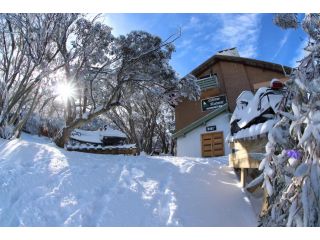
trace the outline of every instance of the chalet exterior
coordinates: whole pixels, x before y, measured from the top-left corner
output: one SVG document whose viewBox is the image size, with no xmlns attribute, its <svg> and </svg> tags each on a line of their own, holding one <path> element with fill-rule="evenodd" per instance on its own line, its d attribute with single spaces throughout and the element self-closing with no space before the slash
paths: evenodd
<svg viewBox="0 0 320 240">
<path fill-rule="evenodd" d="M 258 60 L 240 57 L 235 47 L 219 52 L 193 70 L 191 74 L 197 77 L 201 92 L 200 100 L 196 101 L 192 101 L 185 99 L 177 105 L 175 109 L 176 129 L 173 135 L 177 142 L 176 156 L 209 157 L 226 155 L 231 152 L 228 144 L 225 139 L 230 133 L 230 128 L 229 124 L 232 113 L 236 106 L 236 100 L 240 94 L 245 90 L 254 91 L 263 86 L 268 86 L 271 79 L 276 78 L 281 79 L 291 72 L 291 68 L 277 64 Z"/>
</svg>

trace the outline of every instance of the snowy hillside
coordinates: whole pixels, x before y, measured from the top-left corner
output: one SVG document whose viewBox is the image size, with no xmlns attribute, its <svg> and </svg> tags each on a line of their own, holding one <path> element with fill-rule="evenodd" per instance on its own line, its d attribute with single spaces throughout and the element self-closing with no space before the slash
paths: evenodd
<svg viewBox="0 0 320 240">
<path fill-rule="evenodd" d="M 256 219 L 248 199 L 238 185 L 238 181 L 233 171 L 225 166 L 227 157 L 206 159 L 167 157 L 150 157 L 142 156 L 104 155 L 70 152 L 58 148 L 46 139 L 28 135 L 23 135 L 21 140 L 7 141 L 0 139 L 0 226 L 256 226 Z"/>
</svg>

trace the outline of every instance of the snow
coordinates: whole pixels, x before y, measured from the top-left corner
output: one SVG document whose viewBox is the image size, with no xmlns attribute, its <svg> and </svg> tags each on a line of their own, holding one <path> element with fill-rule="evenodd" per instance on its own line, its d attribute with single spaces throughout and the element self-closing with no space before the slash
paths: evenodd
<svg viewBox="0 0 320 240">
<path fill-rule="evenodd" d="M 58 148 L 46 138 L 23 134 L 20 139 L 9 141 L 0 138 L 0 226 L 257 226 L 256 218 L 249 200 L 241 188 L 233 170 L 225 165 L 228 157 L 210 158 L 187 158 L 163 156 L 154 157 L 146 156 L 101 155 L 68 151 Z"/>
<path fill-rule="evenodd" d="M 277 112 L 277 108 L 283 97 L 282 92 L 273 91 L 274 94 L 267 96 L 263 96 L 260 103 L 260 97 L 270 89 L 265 87 L 260 87 L 257 91 L 253 97 L 249 93 L 249 91 L 245 91 L 245 93 L 239 95 L 239 99 L 237 99 L 237 106 L 234 111 L 233 115 L 230 122 L 232 122 L 238 119 L 239 120 L 237 124 L 241 128 L 243 128 L 254 119 L 260 116 L 265 111 L 269 108 L 272 108 L 274 112 Z M 240 104 L 243 97 L 249 104 L 246 106 Z M 261 105 L 259 109 L 259 104 Z"/>
<path fill-rule="evenodd" d="M 254 94 L 250 91 L 246 91 L 248 90 L 241 92 L 241 93 L 238 97 L 236 101 L 236 104 L 237 106 L 234 111 L 230 120 L 230 124 L 231 123 L 237 119 L 240 119 L 242 115 L 241 112 L 244 108 L 245 109 L 249 102 L 254 98 Z"/>
<path fill-rule="evenodd" d="M 72 134 L 71 138 L 82 142 L 97 143 L 101 144 L 102 142 L 101 140 L 103 136 L 107 137 L 117 137 L 126 138 L 126 135 L 120 131 L 114 129 L 108 128 L 105 130 L 99 131 L 101 130 L 95 131 L 89 131 L 78 129 L 74 130 Z"/>
<path fill-rule="evenodd" d="M 70 150 L 93 149 L 100 150 L 117 149 L 125 149 L 136 148 L 136 145 L 134 144 L 125 144 L 121 145 L 107 146 L 96 146 L 84 144 L 76 144 L 72 145 L 67 145 L 67 149 Z"/>
<path fill-rule="evenodd" d="M 267 133 L 270 131 L 277 121 L 276 119 L 272 119 L 267 121 L 266 122 L 254 125 L 251 126 L 251 127 L 243 129 L 239 131 L 232 136 L 229 135 L 227 139 L 229 141 L 233 141 L 239 139 L 255 137 L 256 136 Z"/>
</svg>

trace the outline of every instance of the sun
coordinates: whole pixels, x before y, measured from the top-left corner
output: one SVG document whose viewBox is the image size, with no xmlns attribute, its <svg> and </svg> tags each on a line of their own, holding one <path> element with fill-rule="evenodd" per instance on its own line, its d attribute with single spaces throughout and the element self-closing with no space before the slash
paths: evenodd
<svg viewBox="0 0 320 240">
<path fill-rule="evenodd" d="M 76 95 L 76 89 L 74 85 L 70 82 L 61 82 L 56 85 L 56 93 L 63 101 L 67 101 L 67 100 L 75 97 Z"/>
</svg>

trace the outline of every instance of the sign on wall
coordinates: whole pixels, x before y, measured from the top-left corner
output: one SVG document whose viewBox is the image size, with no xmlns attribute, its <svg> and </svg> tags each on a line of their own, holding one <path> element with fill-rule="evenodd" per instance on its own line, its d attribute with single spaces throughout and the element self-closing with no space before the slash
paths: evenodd
<svg viewBox="0 0 320 240">
<path fill-rule="evenodd" d="M 207 126 L 206 129 L 207 132 L 215 131 L 216 129 L 216 125 L 211 125 L 213 126 Z"/>
<path fill-rule="evenodd" d="M 201 103 L 202 111 L 213 110 L 219 108 L 225 104 L 227 103 L 226 97 L 225 95 L 222 95 L 218 96 L 212 97 L 205 99 L 201 100 Z"/>
</svg>

